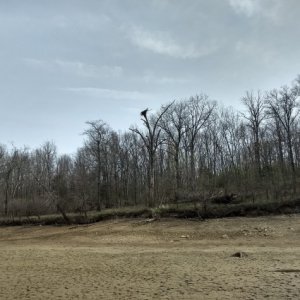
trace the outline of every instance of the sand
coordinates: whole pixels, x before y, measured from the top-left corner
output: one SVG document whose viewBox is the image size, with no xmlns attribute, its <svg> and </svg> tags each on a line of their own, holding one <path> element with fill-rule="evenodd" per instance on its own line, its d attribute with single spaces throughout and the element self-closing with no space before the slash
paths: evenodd
<svg viewBox="0 0 300 300">
<path fill-rule="evenodd" d="M 107 221 L 87 226 L 44 226 L 0 227 L 0 299 L 300 299 L 300 215 L 285 216 L 252 218 L 238 218 L 201 221 L 168 219 L 152 222 L 146 222 L 142 220 L 119 220 Z M 232 257 L 235 252 L 243 252 L 242 257 Z"/>
</svg>

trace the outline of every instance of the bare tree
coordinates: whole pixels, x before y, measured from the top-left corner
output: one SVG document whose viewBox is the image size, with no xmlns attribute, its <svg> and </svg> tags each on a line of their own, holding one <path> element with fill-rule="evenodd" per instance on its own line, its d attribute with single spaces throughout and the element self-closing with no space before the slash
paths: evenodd
<svg viewBox="0 0 300 300">
<path fill-rule="evenodd" d="M 69 208 L 72 203 L 72 198 L 71 194 L 73 181 L 73 161 L 72 159 L 69 155 L 65 154 L 60 156 L 59 156 L 57 160 L 55 176 L 53 180 L 54 182 L 54 189 L 56 192 L 59 201 L 61 205 L 65 210 Z"/>
<path fill-rule="evenodd" d="M 265 104 L 264 99 L 259 90 L 255 96 L 253 92 L 247 91 L 245 96 L 242 99 L 243 104 L 246 106 L 247 114 L 242 114 L 244 118 L 248 121 L 247 124 L 250 128 L 254 139 L 254 147 L 255 165 L 259 175 L 261 174 L 261 166 L 260 143 L 260 128 L 262 123 L 266 116 L 265 113 Z"/>
<path fill-rule="evenodd" d="M 82 148 L 78 149 L 76 155 L 74 159 L 74 166 L 73 173 L 75 188 L 74 186 L 76 203 L 75 204 L 75 210 L 80 212 L 84 212 L 85 214 L 88 209 L 88 202 L 91 197 L 91 171 L 92 167 L 85 147 Z"/>
<path fill-rule="evenodd" d="M 198 136 L 201 130 L 208 126 L 211 120 L 216 107 L 216 103 L 209 101 L 208 95 L 202 94 L 190 98 L 187 102 L 187 116 L 185 125 L 186 129 L 185 128 L 188 142 L 188 146 L 190 151 L 190 178 L 191 188 L 194 192 L 195 188 L 196 177 L 195 154 L 195 148 Z"/>
<path fill-rule="evenodd" d="M 43 203 L 44 206 L 49 206 L 54 207 L 60 213 L 61 213 L 66 223 L 70 223 L 70 220 L 61 204 L 59 196 L 55 188 L 55 177 L 57 162 L 57 152 L 56 145 L 52 142 L 47 142 L 42 145 L 40 149 L 36 149 L 33 155 L 32 162 L 31 174 L 36 184 L 40 189 Z"/>
<path fill-rule="evenodd" d="M 161 120 L 160 125 L 166 134 L 170 143 L 169 152 L 170 150 L 173 156 L 174 156 L 175 168 L 176 185 L 176 189 L 180 188 L 181 184 L 181 172 L 179 164 L 180 148 L 182 140 L 186 130 L 185 124 L 187 116 L 187 104 L 183 101 L 175 102 L 173 106 L 171 106 L 167 113 L 163 116 Z"/>
<path fill-rule="evenodd" d="M 89 125 L 89 128 L 85 130 L 83 134 L 88 137 L 85 144 L 87 150 L 96 164 L 97 189 L 97 208 L 100 212 L 102 204 L 101 197 L 101 179 L 103 171 L 103 166 L 104 162 L 102 161 L 103 153 L 104 148 L 106 148 L 107 138 L 109 137 L 110 129 L 106 123 L 101 120 L 91 121 L 85 123 Z"/>
<path fill-rule="evenodd" d="M 146 128 L 146 133 L 142 132 L 137 128 L 130 128 L 130 130 L 140 136 L 147 150 L 149 162 L 148 166 L 149 180 L 148 186 L 149 188 L 149 206 L 153 206 L 155 197 L 155 164 L 156 152 L 159 146 L 163 141 L 161 138 L 161 130 L 159 123 L 161 119 L 168 110 L 173 104 L 173 102 L 162 108 L 161 112 L 157 115 L 149 119 L 147 115 L 148 109 L 141 112 L 142 119 L 143 123 Z"/>
<path fill-rule="evenodd" d="M 289 162 L 293 177 L 294 191 L 296 187 L 295 178 L 296 173 L 294 157 L 293 148 L 293 127 L 295 126 L 296 120 L 299 114 L 299 108 L 298 95 L 297 91 L 286 86 L 285 86 L 278 90 L 273 90 L 267 94 L 266 101 L 267 106 L 269 115 L 271 116 L 281 124 L 285 132 L 287 145 L 288 154 Z"/>
<path fill-rule="evenodd" d="M 17 149 L 14 149 L 12 154 L 11 155 L 7 155 L 5 162 L 4 171 L 5 192 L 4 209 L 4 213 L 7 217 L 8 211 L 8 204 L 11 186 L 12 186 L 12 176 L 13 172 L 16 167 L 17 163 L 17 159 L 18 153 Z"/>
</svg>

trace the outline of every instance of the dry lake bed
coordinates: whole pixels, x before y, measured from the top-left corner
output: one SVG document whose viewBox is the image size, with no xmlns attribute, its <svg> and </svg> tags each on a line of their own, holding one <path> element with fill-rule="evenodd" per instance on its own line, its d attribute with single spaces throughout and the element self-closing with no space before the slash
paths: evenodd
<svg viewBox="0 0 300 300">
<path fill-rule="evenodd" d="M 40 226 L 0 227 L 0 299 L 173 299 L 300 299 L 300 215 L 271 217 L 218 219 L 205 221 L 167 219 L 151 222 L 139 219 L 107 221 L 85 226 Z"/>
</svg>

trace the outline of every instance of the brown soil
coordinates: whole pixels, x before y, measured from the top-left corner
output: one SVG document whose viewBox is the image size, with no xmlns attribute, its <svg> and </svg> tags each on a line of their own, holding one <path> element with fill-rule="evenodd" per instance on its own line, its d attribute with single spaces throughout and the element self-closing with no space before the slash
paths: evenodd
<svg viewBox="0 0 300 300">
<path fill-rule="evenodd" d="M 300 215 L 274 217 L 219 219 L 202 222 L 170 219 L 151 222 L 139 220 L 123 220 L 107 221 L 92 225 L 55 227 L 50 226 L 22 227 L 0 227 L 0 299 L 266 299 L 299 299 L 300 291 Z M 244 254 L 235 256 L 239 252 Z"/>
</svg>

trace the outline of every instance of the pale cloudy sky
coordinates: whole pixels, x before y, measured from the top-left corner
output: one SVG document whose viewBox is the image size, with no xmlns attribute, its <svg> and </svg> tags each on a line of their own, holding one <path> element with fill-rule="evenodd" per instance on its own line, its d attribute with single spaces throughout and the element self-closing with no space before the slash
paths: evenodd
<svg viewBox="0 0 300 300">
<path fill-rule="evenodd" d="M 0 0 L 0 143 L 8 144 L 12 142 L 18 146 L 26 145 L 32 148 L 40 145 L 47 140 L 54 140 L 60 153 L 73 153 L 82 143 L 83 138 L 80 134 L 85 128 L 85 121 L 103 119 L 115 130 L 127 130 L 131 124 L 140 124 L 139 112 L 146 107 L 155 110 L 174 99 L 181 99 L 203 92 L 223 104 L 238 107 L 245 90 L 266 90 L 290 83 L 300 72 L 300 0 L 63 0 Z"/>
</svg>

